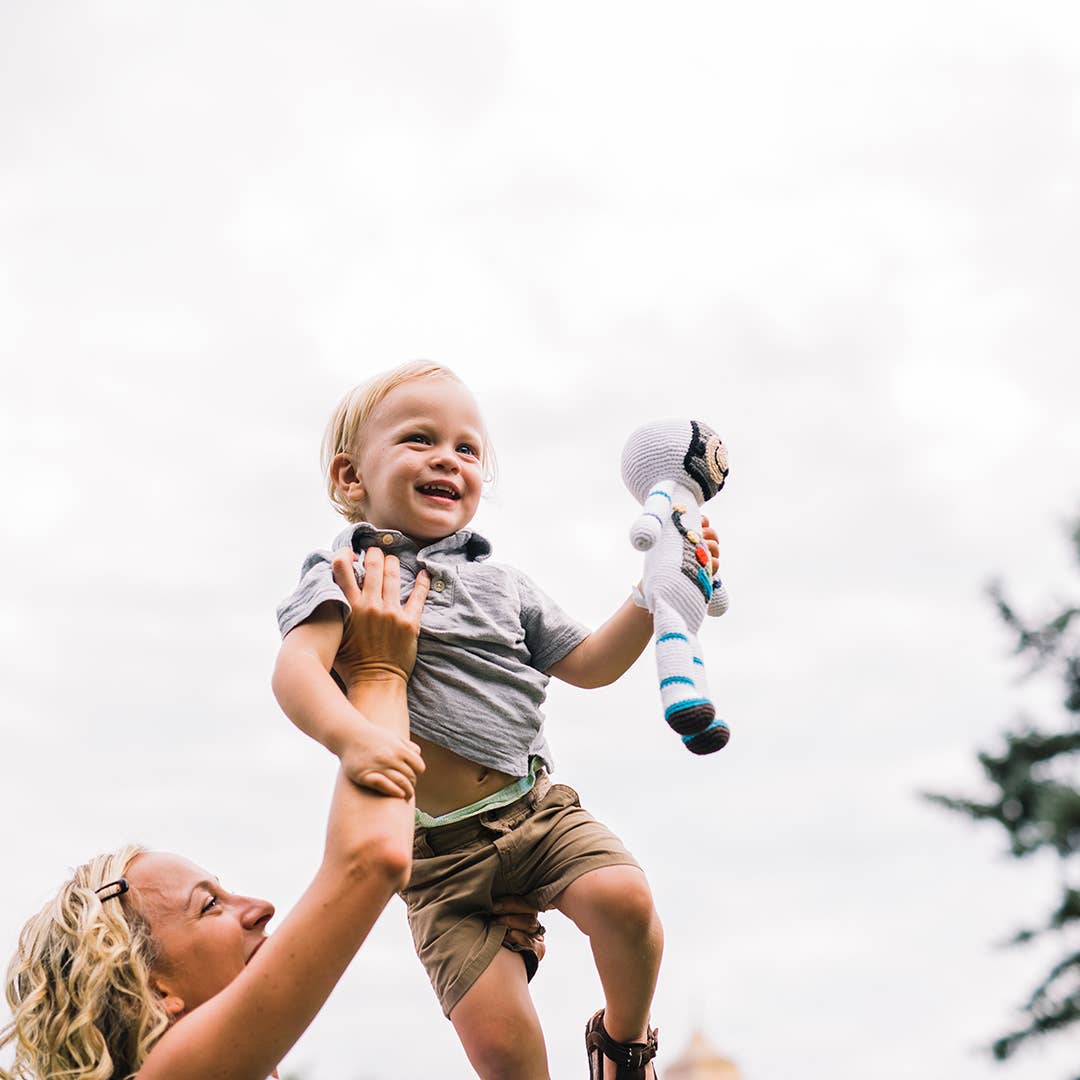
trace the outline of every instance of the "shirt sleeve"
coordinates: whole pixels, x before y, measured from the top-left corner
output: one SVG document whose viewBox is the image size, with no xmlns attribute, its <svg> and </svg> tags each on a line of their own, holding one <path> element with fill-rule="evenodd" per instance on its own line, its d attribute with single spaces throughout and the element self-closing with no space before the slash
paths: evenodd
<svg viewBox="0 0 1080 1080">
<path fill-rule="evenodd" d="M 549 668 L 562 659 L 589 635 L 589 629 L 563 611 L 555 602 L 524 574 L 517 572 L 519 597 L 521 602 L 521 615 L 526 647 L 530 654 L 530 666 L 545 673 Z"/>
<path fill-rule="evenodd" d="M 329 601 L 339 605 L 343 620 L 350 609 L 344 594 L 334 581 L 332 567 L 332 552 L 319 550 L 307 556 L 302 566 L 299 583 L 294 592 L 277 607 L 277 618 L 282 639 L 293 629 L 308 619 L 322 603 Z"/>
</svg>

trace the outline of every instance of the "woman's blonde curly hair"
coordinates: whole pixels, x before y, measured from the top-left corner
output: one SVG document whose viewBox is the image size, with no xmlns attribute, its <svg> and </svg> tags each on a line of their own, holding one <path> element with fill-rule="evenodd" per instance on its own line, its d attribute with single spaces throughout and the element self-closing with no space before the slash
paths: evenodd
<svg viewBox="0 0 1080 1080">
<path fill-rule="evenodd" d="M 95 890 L 123 876 L 132 860 L 145 849 L 130 844 L 111 854 L 100 855 L 78 868 L 50 902 L 24 926 L 6 976 L 6 997 L 14 1019 L 0 1031 L 0 1050 L 13 1048 L 14 1059 L 9 1072 L 0 1066 L 0 1080 L 127 1080 L 137 1073 L 153 1044 L 169 1026 L 169 1017 L 150 979 L 156 950 L 147 925 L 127 896 L 102 900 Z"/>
</svg>

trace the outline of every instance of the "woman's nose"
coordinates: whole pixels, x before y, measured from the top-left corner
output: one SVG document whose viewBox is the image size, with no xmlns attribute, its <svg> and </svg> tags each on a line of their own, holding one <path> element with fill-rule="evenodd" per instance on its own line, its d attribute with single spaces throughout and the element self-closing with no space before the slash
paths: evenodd
<svg viewBox="0 0 1080 1080">
<path fill-rule="evenodd" d="M 242 919 L 243 925 L 247 928 L 255 928 L 268 923 L 275 913 L 275 907 L 268 901 L 257 898 L 245 897 L 243 901 L 244 906 Z"/>
</svg>

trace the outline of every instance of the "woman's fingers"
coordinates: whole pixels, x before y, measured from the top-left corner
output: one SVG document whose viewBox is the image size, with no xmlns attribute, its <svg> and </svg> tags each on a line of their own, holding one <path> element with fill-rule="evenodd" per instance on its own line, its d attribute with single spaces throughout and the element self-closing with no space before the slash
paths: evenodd
<svg viewBox="0 0 1080 1080">
<path fill-rule="evenodd" d="M 383 577 L 380 594 L 383 602 L 389 606 L 400 606 L 400 562 L 396 556 L 389 554 L 383 558 Z"/>
<path fill-rule="evenodd" d="M 534 953 L 538 961 L 542 961 L 546 953 L 546 945 L 543 937 L 534 935 L 512 928 L 508 928 L 505 935 L 504 943 L 509 943 L 517 950 L 527 950 Z"/>
<path fill-rule="evenodd" d="M 419 617 L 430 588 L 430 577 L 427 571 L 422 569 L 417 575 L 409 598 L 404 607 L 404 611 L 414 623 L 418 623 Z"/>
<path fill-rule="evenodd" d="M 494 901 L 492 908 L 495 923 L 506 926 L 506 940 L 512 942 L 516 947 L 533 951 L 539 960 L 542 960 L 546 951 L 544 939 L 545 929 L 539 920 L 539 913 L 536 907 L 517 896 L 505 896 Z"/>
<path fill-rule="evenodd" d="M 381 549 L 370 547 L 365 550 L 363 560 L 365 576 L 362 596 L 372 603 L 382 598 L 383 593 L 384 557 Z"/>
<path fill-rule="evenodd" d="M 356 556 L 352 548 L 342 548 L 335 552 L 332 562 L 332 569 L 335 582 L 344 594 L 351 609 L 360 600 L 361 592 L 354 568 Z"/>
</svg>

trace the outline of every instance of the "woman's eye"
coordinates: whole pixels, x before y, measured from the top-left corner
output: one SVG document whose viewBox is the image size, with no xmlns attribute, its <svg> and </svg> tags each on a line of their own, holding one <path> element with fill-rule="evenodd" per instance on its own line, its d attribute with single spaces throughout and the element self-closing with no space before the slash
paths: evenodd
<svg viewBox="0 0 1080 1080">
<path fill-rule="evenodd" d="M 200 910 L 200 914 L 205 914 L 217 906 L 217 898 L 214 896 L 210 896 L 205 902 Z"/>
</svg>

